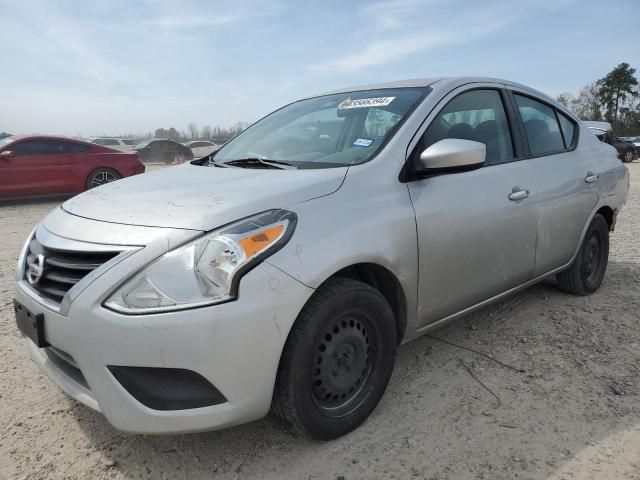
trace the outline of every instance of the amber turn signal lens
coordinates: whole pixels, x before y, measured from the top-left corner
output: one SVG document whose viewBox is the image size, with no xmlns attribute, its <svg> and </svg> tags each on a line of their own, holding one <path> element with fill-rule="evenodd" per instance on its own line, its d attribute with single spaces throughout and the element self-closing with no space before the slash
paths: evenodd
<svg viewBox="0 0 640 480">
<path fill-rule="evenodd" d="M 246 258 L 250 258 L 257 253 L 265 249 L 275 242 L 282 234 L 284 230 L 284 225 L 280 224 L 252 234 L 239 240 L 239 242 L 244 251 Z"/>
</svg>

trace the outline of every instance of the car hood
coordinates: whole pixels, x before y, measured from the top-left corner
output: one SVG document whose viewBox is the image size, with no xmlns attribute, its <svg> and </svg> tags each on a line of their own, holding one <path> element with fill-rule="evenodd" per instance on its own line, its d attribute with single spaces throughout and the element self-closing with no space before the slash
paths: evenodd
<svg viewBox="0 0 640 480">
<path fill-rule="evenodd" d="M 342 184 L 348 168 L 306 169 L 301 170 L 291 169 L 284 170 L 206 167 L 188 164 L 185 164 L 119 180 L 88 191 L 65 202 L 61 207 L 68 213 L 85 218 L 121 224 L 188 229 L 207 231 L 242 218 L 270 209 L 281 208 L 315 198 L 328 195 L 338 190 Z"/>
</svg>

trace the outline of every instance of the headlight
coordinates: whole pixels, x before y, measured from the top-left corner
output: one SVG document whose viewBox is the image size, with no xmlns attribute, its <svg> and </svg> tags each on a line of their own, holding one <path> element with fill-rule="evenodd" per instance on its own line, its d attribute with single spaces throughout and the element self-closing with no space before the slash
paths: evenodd
<svg viewBox="0 0 640 480">
<path fill-rule="evenodd" d="M 167 253 L 146 267 L 116 290 L 104 304 L 108 308 L 124 313 L 135 314 L 170 311 L 219 303 L 236 298 L 239 278 L 259 262 L 284 246 L 294 231 L 297 218 L 294 213 L 283 210 L 271 210 L 208 234 Z"/>
</svg>

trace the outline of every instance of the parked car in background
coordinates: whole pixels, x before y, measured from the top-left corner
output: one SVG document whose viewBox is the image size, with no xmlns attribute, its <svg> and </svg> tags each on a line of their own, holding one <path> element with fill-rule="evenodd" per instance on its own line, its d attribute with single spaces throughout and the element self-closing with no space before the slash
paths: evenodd
<svg viewBox="0 0 640 480">
<path fill-rule="evenodd" d="M 186 147 L 187 146 L 192 150 L 194 158 L 198 159 L 207 156 L 216 151 L 221 147 L 215 143 L 210 141 L 200 140 L 185 142 Z"/>
<path fill-rule="evenodd" d="M 143 173 L 145 169 L 135 152 L 126 153 L 117 151 L 87 142 L 63 137 L 43 136 L 12 136 L 0 140 L 0 197 L 7 198 L 41 195 L 76 193 L 135 174 Z"/>
<path fill-rule="evenodd" d="M 543 93 L 510 81 L 482 78 L 445 78 L 413 80 L 344 89 L 291 103 L 260 120 L 224 145 L 214 156 L 109 185 L 69 200 L 49 214 L 26 241 L 17 265 L 16 318 L 33 361 L 68 394 L 104 415 L 117 429 L 142 433 L 180 433 L 224 428 L 260 418 L 271 410 L 298 431 L 327 440 L 350 432 L 366 420 L 386 391 L 399 345 L 550 276 L 556 276 L 560 290 L 583 296 L 598 290 L 607 269 L 610 234 L 628 195 L 629 173 L 612 148 L 598 141 L 574 114 Z M 72 277 L 75 285 L 63 284 L 59 278 Z M 312 122 L 315 129 L 298 127 Z"/>
<path fill-rule="evenodd" d="M 129 151 L 133 150 L 136 145 L 140 143 L 140 141 L 136 139 L 128 139 L 108 137 L 93 137 L 88 139 L 89 142 L 99 145 L 108 147 L 116 150 L 123 151 Z"/>
<path fill-rule="evenodd" d="M 611 124 L 607 122 L 597 121 L 584 121 L 585 124 L 594 135 L 600 140 L 613 146 L 617 150 L 619 159 L 626 163 L 628 163 L 638 158 L 639 153 L 638 150 L 634 144 L 628 141 L 623 140 L 613 134 Z"/>
<path fill-rule="evenodd" d="M 190 148 L 178 142 L 168 139 L 152 139 L 141 143 L 134 147 L 143 162 L 159 162 L 169 164 L 179 164 L 194 158 L 194 154 Z"/>
<path fill-rule="evenodd" d="M 6 132 L 0 132 L 0 139 L 7 138 L 5 137 L 9 137 L 12 135 Z"/>
</svg>

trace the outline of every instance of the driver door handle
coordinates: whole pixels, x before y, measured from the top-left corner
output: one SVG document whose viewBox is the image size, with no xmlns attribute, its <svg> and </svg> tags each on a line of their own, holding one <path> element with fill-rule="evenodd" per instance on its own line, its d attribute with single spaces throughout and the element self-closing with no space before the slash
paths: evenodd
<svg viewBox="0 0 640 480">
<path fill-rule="evenodd" d="M 593 183 L 598 181 L 599 179 L 599 175 L 589 172 L 585 178 L 585 182 L 588 183 Z"/>
<path fill-rule="evenodd" d="M 515 188 L 514 189 L 508 196 L 509 200 L 516 201 L 524 199 L 529 197 L 529 190 L 524 189 L 520 190 L 519 190 Z"/>
</svg>

